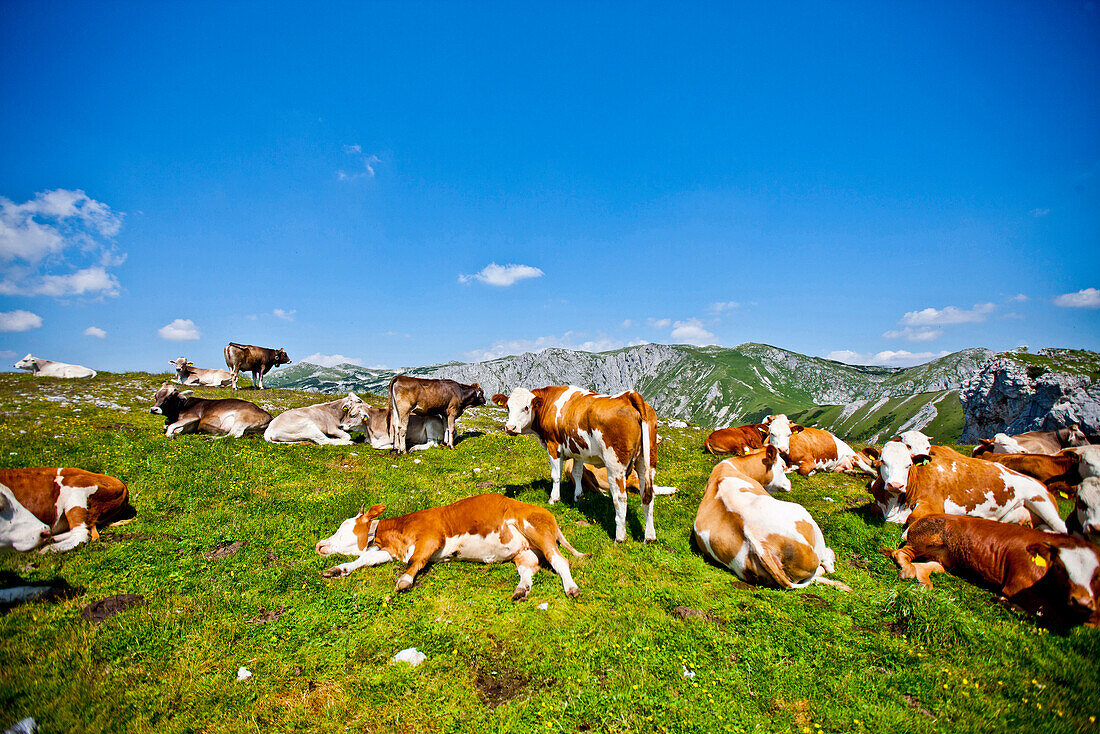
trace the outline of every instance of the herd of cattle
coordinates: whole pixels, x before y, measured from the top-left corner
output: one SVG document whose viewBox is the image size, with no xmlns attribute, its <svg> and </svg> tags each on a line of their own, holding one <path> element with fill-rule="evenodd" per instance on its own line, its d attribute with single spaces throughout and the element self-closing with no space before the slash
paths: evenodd
<svg viewBox="0 0 1100 734">
<path fill-rule="evenodd" d="M 834 572 L 835 558 L 815 520 L 802 505 L 773 497 L 792 488 L 787 474 L 829 471 L 868 474 L 870 495 L 885 521 L 906 525 L 902 548 L 880 551 L 899 566 L 901 578 L 913 578 L 930 587 L 932 572 L 951 571 L 999 591 L 1005 598 L 1056 625 L 1100 625 L 1100 451 L 1077 427 L 984 439 L 968 457 L 917 432 L 908 430 L 881 447 L 857 450 L 827 431 L 794 424 L 782 413 L 757 423 L 714 431 L 704 441 L 704 452 L 733 455 L 713 467 L 692 528 L 696 545 L 705 556 L 750 583 L 789 589 L 820 582 L 849 590 L 825 575 Z M 315 545 L 319 555 L 354 555 L 357 559 L 325 570 L 325 576 L 344 576 L 358 568 L 398 560 L 408 564 L 396 587 L 407 590 L 427 563 L 449 559 L 515 563 L 520 579 L 512 599 L 525 599 L 541 560 L 558 574 L 568 597 L 580 594 L 558 545 L 578 556 L 547 509 L 488 493 L 394 518 L 382 518 L 383 504 L 346 519 L 334 534 Z M 655 541 L 654 496 L 676 490 L 655 485 L 658 418 L 638 392 L 603 395 L 574 386 L 551 386 L 491 396 L 494 403 L 507 409 L 506 433 L 535 435 L 548 455 L 552 485 L 549 504 L 559 501 L 563 469 L 573 480 L 575 501 L 589 488 L 610 494 L 614 507 L 616 543 L 626 540 L 627 491 L 636 490 L 642 502 L 645 542 Z M 200 398 L 166 383 L 157 391 L 151 412 L 165 417 L 165 437 L 192 432 L 235 437 L 262 433 L 265 441 L 350 444 L 352 432 L 362 431 L 372 447 L 398 452 L 454 444 L 456 419 L 469 407 L 487 404 L 481 386 L 401 375 L 390 381 L 388 407 L 372 408 L 355 395 L 273 415 L 245 400 Z M 129 521 L 134 515 L 125 483 L 112 477 L 70 468 L 0 469 L 0 547 L 58 553 L 97 537 L 97 527 Z M 197 369 L 183 357 L 172 362 L 182 385 L 235 387 L 238 372 L 251 371 L 257 389 L 271 367 L 290 362 L 284 351 L 231 343 L 224 349 L 228 370 Z M 94 370 L 27 357 L 15 366 L 48 376 L 92 377 Z M 1055 492 L 1075 498 L 1066 522 L 1060 516 Z"/>
</svg>

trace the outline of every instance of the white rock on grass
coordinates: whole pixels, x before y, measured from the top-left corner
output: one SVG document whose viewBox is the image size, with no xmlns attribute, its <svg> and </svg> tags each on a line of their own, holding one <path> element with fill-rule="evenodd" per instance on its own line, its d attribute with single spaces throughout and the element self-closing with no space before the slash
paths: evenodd
<svg viewBox="0 0 1100 734">
<path fill-rule="evenodd" d="M 414 667 L 419 665 L 426 659 L 426 655 L 418 650 L 414 647 L 410 647 L 398 652 L 391 660 L 391 662 L 404 662 Z"/>
<path fill-rule="evenodd" d="M 237 682 L 241 682 L 246 680 L 252 677 L 252 674 L 246 667 L 240 666 L 237 672 Z"/>
</svg>

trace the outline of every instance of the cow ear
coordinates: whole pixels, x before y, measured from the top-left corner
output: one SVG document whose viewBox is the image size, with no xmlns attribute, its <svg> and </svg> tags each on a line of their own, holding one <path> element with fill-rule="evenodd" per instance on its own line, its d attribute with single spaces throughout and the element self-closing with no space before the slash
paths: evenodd
<svg viewBox="0 0 1100 734">
<path fill-rule="evenodd" d="M 176 361 L 174 360 L 169 360 L 168 363 L 174 365 L 176 364 Z"/>
<path fill-rule="evenodd" d="M 365 516 L 367 520 L 373 519 L 381 515 L 386 509 L 386 505 L 380 504 L 375 504 L 366 512 Z"/>
<path fill-rule="evenodd" d="M 491 399 L 493 403 L 497 405 L 502 407 L 506 407 L 508 398 L 504 395 L 499 393 L 493 395 Z"/>
<path fill-rule="evenodd" d="M 179 393 L 181 397 L 188 397 L 194 394 L 194 390 L 190 390 Z"/>
<path fill-rule="evenodd" d="M 765 426 L 757 426 L 758 430 L 760 431 L 762 435 L 767 436 L 769 432 L 767 427 Z"/>
<path fill-rule="evenodd" d="M 872 459 L 876 460 L 880 458 L 880 452 L 873 447 L 865 447 L 862 451 L 865 455 Z"/>
<path fill-rule="evenodd" d="M 774 445 L 768 444 L 765 450 L 766 462 L 769 466 L 775 463 L 777 457 L 779 452 L 777 448 Z"/>
<path fill-rule="evenodd" d="M 926 454 L 921 454 L 912 456 L 912 462 L 914 466 L 923 466 L 927 464 L 931 461 L 930 455 Z"/>
<path fill-rule="evenodd" d="M 478 382 L 474 382 L 471 387 L 480 389 L 480 386 Z"/>
<path fill-rule="evenodd" d="M 1044 542 L 1037 542 L 1027 545 L 1027 553 L 1031 562 L 1040 569 L 1048 569 L 1052 564 L 1052 550 L 1049 544 Z"/>
<path fill-rule="evenodd" d="M 805 427 L 799 424 L 790 424 L 792 434 L 801 432 L 805 430 Z"/>
<path fill-rule="evenodd" d="M 536 394 L 532 399 L 530 404 L 532 413 L 535 413 L 542 404 L 542 398 Z"/>
</svg>

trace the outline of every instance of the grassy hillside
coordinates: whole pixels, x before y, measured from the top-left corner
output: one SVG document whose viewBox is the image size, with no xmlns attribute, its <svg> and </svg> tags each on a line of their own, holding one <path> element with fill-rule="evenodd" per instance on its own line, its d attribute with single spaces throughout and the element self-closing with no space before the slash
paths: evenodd
<svg viewBox="0 0 1100 734">
<path fill-rule="evenodd" d="M 930 592 L 903 581 L 876 549 L 898 545 L 901 529 L 876 519 L 860 479 L 830 474 L 794 479 L 789 499 L 803 503 L 817 519 L 838 560 L 836 577 L 854 588 L 850 595 L 821 586 L 790 592 L 749 587 L 704 561 L 690 544 L 690 527 L 713 460 L 700 452 L 704 430 L 662 427 L 658 481 L 681 489 L 656 501 L 657 544 L 642 546 L 638 498 L 631 497 L 627 544 L 614 545 L 612 502 L 599 494 L 551 508 L 572 544 L 592 555 L 571 563 L 582 596 L 569 601 L 549 568 L 537 574 L 529 602 L 509 601 L 517 579 L 513 565 L 440 564 L 427 571 L 409 593 L 393 594 L 400 565 L 361 569 L 347 579 L 325 580 L 319 573 L 335 561 L 315 555 L 313 545 L 364 504 L 385 503 L 393 515 L 489 491 L 545 506 L 549 488 L 547 462 L 533 437 L 509 437 L 500 430 L 503 411 L 492 406 L 472 411 L 459 421 L 459 446 L 400 457 L 363 447 L 274 446 L 255 439 L 163 438 L 162 419 L 146 412 L 161 376 L 101 374 L 95 381 L 63 381 L 0 374 L 0 466 L 75 465 L 126 479 L 139 515 L 132 524 L 104 531 L 99 541 L 59 556 L 10 553 L 0 556 L 0 569 L 34 580 L 63 578 L 82 591 L 57 603 L 30 603 L 0 615 L 0 728 L 33 715 L 47 732 L 595 732 L 881 732 L 1094 731 L 1100 690 L 1100 632 L 1082 629 L 1057 637 L 996 602 L 995 595 L 944 575 Z M 121 592 L 142 594 L 146 603 L 97 624 L 81 618 L 82 606 Z M 273 390 L 237 394 L 278 410 L 317 401 L 317 394 Z M 418 669 L 388 662 L 392 654 L 414 645 L 429 657 Z M 678 605 L 699 610 L 699 617 L 680 618 Z M 235 682 L 239 665 L 254 673 L 249 681 Z"/>
</svg>

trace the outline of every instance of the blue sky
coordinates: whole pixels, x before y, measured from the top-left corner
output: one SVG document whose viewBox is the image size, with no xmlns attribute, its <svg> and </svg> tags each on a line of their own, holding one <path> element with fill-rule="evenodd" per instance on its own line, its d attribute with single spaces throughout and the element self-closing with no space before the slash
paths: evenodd
<svg viewBox="0 0 1100 734">
<path fill-rule="evenodd" d="M 292 358 L 398 367 L 496 356 L 552 346 L 602 350 L 645 341 L 733 345 L 752 340 L 853 362 L 907 365 L 965 347 L 1067 346 L 1100 350 L 1100 12 L 1093 2 L 1054 3 L 680 4 L 554 3 L 537 9 L 502 3 L 207 4 L 6 2 L 0 8 L 0 358 L 6 366 L 25 353 L 107 370 L 162 370 L 178 355 L 215 368 L 229 340 L 286 348 Z"/>
</svg>

